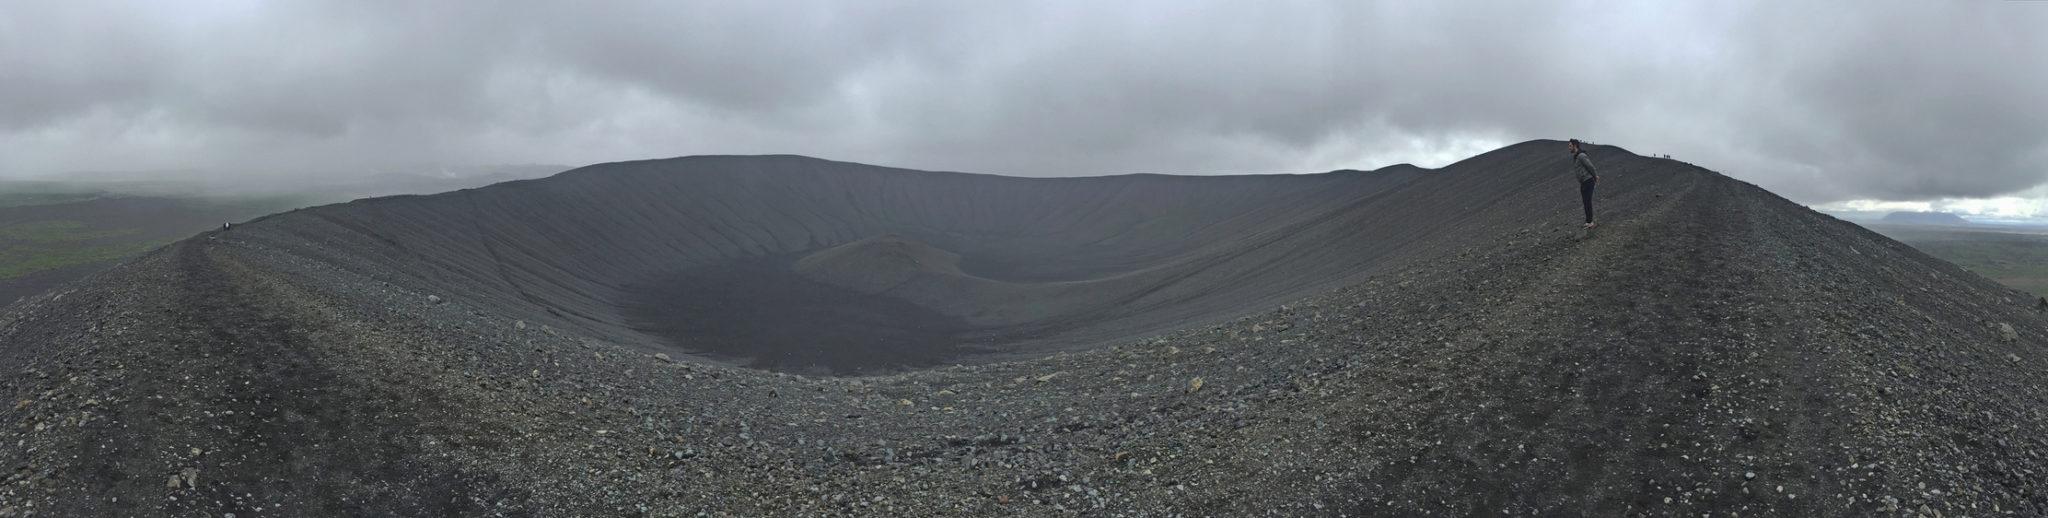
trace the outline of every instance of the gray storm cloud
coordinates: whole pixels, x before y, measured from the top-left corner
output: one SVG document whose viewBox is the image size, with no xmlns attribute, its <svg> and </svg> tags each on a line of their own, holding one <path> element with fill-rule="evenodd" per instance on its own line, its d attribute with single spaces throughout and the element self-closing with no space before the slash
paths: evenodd
<svg viewBox="0 0 2048 518">
<path fill-rule="evenodd" d="M 1131 172 L 1301 172 L 1415 161 L 1430 165 L 1518 140 L 1577 136 L 1688 160 L 1755 182 L 1803 202 L 1986 196 L 2025 190 L 2048 178 L 2048 2 L 1749 2 L 1538 5 L 1524 2 L 702 2 L 11 2 L 0 7 L 0 177 L 84 170 L 197 170 L 259 182 L 434 164 L 581 163 L 707 153 L 796 153 L 913 167 L 1045 176 Z"/>
</svg>

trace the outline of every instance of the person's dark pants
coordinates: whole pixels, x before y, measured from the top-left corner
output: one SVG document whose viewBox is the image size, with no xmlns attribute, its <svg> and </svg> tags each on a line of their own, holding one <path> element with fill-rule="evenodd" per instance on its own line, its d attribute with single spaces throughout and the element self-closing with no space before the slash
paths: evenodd
<svg viewBox="0 0 2048 518">
<path fill-rule="evenodd" d="M 1597 177 L 1580 181 L 1580 190 L 1586 223 L 1591 223 L 1594 221 L 1593 214 L 1593 197 L 1595 188 L 1597 181 Z"/>
</svg>

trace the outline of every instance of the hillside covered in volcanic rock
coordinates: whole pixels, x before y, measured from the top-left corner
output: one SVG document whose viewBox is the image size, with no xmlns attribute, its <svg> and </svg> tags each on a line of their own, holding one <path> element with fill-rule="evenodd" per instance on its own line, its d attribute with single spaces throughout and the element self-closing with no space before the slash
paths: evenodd
<svg viewBox="0 0 2048 518">
<path fill-rule="evenodd" d="M 1581 240 L 1576 195 L 1560 142 L 1536 140 L 1431 170 L 1406 166 L 1310 175 L 1195 177 L 1151 175 L 1040 179 L 903 170 L 788 156 L 711 156 L 596 165 L 545 178 L 434 195 L 379 198 L 288 212 L 180 242 L 0 313 L 0 516 L 590 515 L 1299 515 L 1644 514 L 2037 516 L 2048 513 L 2048 321 L 2020 294 L 1890 240 L 1696 166 L 1597 146 L 1603 227 Z"/>
</svg>

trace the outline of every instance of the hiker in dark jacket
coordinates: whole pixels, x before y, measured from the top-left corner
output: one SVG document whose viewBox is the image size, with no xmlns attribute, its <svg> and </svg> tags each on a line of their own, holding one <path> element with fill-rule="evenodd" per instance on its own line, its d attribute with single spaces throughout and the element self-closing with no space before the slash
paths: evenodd
<svg viewBox="0 0 2048 518">
<path fill-rule="evenodd" d="M 1577 139 L 1569 139 L 1568 144 L 1568 150 L 1572 157 L 1573 167 L 1579 182 L 1585 221 L 1584 227 L 1590 229 L 1595 227 L 1593 212 L 1593 198 L 1595 187 L 1599 178 L 1597 171 Z"/>
</svg>

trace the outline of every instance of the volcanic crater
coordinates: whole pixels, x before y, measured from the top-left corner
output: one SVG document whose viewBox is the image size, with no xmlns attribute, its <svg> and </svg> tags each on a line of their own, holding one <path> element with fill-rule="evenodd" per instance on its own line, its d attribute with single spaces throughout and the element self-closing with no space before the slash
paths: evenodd
<svg viewBox="0 0 2048 518">
<path fill-rule="evenodd" d="M 1832 515 L 2048 515 L 2048 320 L 2028 296 L 1878 235 L 1695 165 L 1598 145 L 1600 229 L 1585 234 L 1563 142 L 1531 140 L 1430 170 L 1411 166 L 1302 175 L 1026 178 L 897 169 L 793 156 L 707 156 L 594 165 L 551 177 L 433 195 L 378 198 L 285 212 L 182 240 L 0 312 L 0 516 L 618 516 Z"/>
<path fill-rule="evenodd" d="M 527 320 L 586 332 L 664 355 L 808 374 L 872 374 L 1074 351 L 1240 314 L 1356 278 L 1419 235 L 1411 226 L 1432 227 L 1418 197 L 1380 196 L 1430 173 L 1407 166 L 1372 172 L 1203 178 L 1154 175 L 1045 179 L 898 170 L 791 156 L 743 157 L 715 156 L 604 165 L 551 178 L 433 196 L 375 199 L 281 215 L 243 234 L 278 233 L 347 251 L 365 270 L 405 274 L 428 289 Z M 1396 227 L 1359 219 L 1370 214 L 1417 219 Z"/>
</svg>

